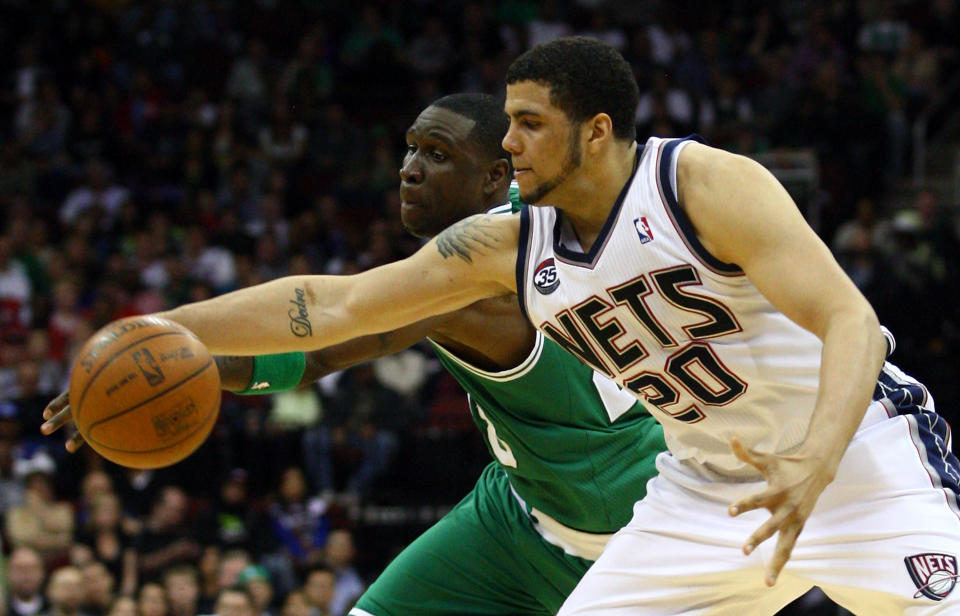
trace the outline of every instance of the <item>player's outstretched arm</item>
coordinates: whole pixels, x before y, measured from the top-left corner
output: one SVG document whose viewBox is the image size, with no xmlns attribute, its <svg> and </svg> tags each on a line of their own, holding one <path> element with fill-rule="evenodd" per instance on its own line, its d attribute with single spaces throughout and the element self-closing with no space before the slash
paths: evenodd
<svg viewBox="0 0 960 616">
<path fill-rule="evenodd" d="M 482 299 L 516 292 L 514 275 L 519 223 L 517 217 L 478 215 L 463 220 L 444 231 L 410 258 L 351 276 L 290 276 L 197 303 L 190 304 L 156 315 L 180 323 L 195 333 L 211 352 L 220 355 L 252 355 L 293 351 L 309 351 L 363 336 L 397 329 L 424 319 L 458 309 Z"/>
<path fill-rule="evenodd" d="M 325 376 L 335 372 L 404 350 L 423 339 L 440 323 L 449 317 L 449 313 L 427 319 L 394 331 L 365 336 L 329 347 L 305 353 L 302 374 L 295 386 L 299 388 L 310 385 Z M 242 392 L 248 389 L 253 379 L 255 361 L 263 361 L 273 356 L 215 356 L 223 390 Z"/>
<path fill-rule="evenodd" d="M 328 374 L 406 349 L 422 339 L 450 315 L 439 315 L 391 332 L 366 336 L 305 354 L 304 370 L 296 387 L 308 386 Z M 73 419 L 67 391 L 65 391 L 49 402 L 42 415 L 41 433 L 49 435 L 66 426 L 71 426 L 70 433 L 65 442 L 65 449 L 74 454 L 84 443 L 82 436 L 72 426 Z M 227 391 L 240 392 L 248 389 L 254 374 L 254 356 L 215 356 L 222 388 Z"/>
<path fill-rule="evenodd" d="M 769 509 L 772 517 L 747 540 L 743 549 L 747 553 L 779 531 L 777 547 L 767 570 L 767 583 L 772 585 L 789 557 L 797 537 L 823 489 L 833 480 L 837 467 L 868 406 L 887 347 L 873 309 L 836 262 L 830 252 L 805 221 L 787 192 L 767 170 L 752 160 L 693 143 L 681 152 L 678 165 L 678 189 L 680 200 L 704 246 L 719 259 L 739 265 L 752 282 L 779 311 L 823 340 L 819 391 L 806 440 L 789 457 L 749 451 L 736 439 L 730 444 L 738 458 L 758 469 L 767 479 L 768 489 L 731 505 L 731 515 L 762 507 Z"/>
<path fill-rule="evenodd" d="M 462 220 L 442 232 L 410 258 L 353 276 L 301 276 L 284 278 L 159 314 L 192 330 L 217 356 L 224 387 L 236 391 L 247 387 L 252 373 L 252 360 L 248 356 L 302 350 L 318 350 L 310 355 L 301 383 L 312 381 L 329 372 L 400 350 L 422 338 L 439 316 L 485 298 L 516 293 L 514 273 L 519 229 L 519 217 L 478 215 Z M 41 431 L 48 435 L 73 422 L 67 392 L 63 392 L 44 408 Z M 84 442 L 76 432 L 65 441 L 68 451 L 76 451 Z M 340 347 L 328 348 L 347 340 Z"/>
</svg>

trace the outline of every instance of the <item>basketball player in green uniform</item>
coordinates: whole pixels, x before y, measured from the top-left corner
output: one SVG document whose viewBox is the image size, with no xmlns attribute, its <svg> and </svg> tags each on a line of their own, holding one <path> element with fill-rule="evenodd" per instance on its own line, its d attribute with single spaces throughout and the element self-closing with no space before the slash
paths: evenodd
<svg viewBox="0 0 960 616">
<path fill-rule="evenodd" d="M 311 383 L 325 374 L 401 350 L 427 336 L 442 363 L 467 391 L 471 413 L 495 460 L 483 471 L 474 488 L 453 510 L 405 549 L 383 572 L 349 613 L 354 616 L 405 616 L 554 614 L 601 551 L 610 535 L 630 520 L 634 503 L 644 497 L 647 480 L 655 474 L 654 457 L 665 448 L 661 428 L 636 399 L 538 333 L 522 314 L 515 295 L 484 300 L 468 307 L 390 333 L 365 337 L 319 351 L 256 357 L 219 357 L 218 361 L 224 388 L 245 393 L 267 393 Z M 483 94 L 456 94 L 438 100 L 422 112 L 407 132 L 408 149 L 400 173 L 403 223 L 410 232 L 421 237 L 431 236 L 469 215 L 490 211 L 509 216 L 521 209 L 517 196 L 508 192 L 512 175 L 508 157 L 499 144 L 509 125 L 500 101 Z M 69 418 L 65 394 L 47 406 L 44 432 L 50 433 Z M 67 444 L 73 450 L 81 443 L 76 435 Z M 545 288 L 549 288 L 549 271 L 544 271 Z"/>
</svg>

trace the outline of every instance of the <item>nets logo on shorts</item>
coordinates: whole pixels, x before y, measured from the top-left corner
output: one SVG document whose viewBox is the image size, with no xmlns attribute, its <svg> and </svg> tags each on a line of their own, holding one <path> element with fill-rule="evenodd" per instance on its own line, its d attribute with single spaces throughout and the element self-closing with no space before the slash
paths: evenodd
<svg viewBox="0 0 960 616">
<path fill-rule="evenodd" d="M 553 258 L 548 258 L 539 264 L 535 270 L 533 277 L 534 284 L 537 291 L 544 295 L 552 293 L 559 285 L 559 279 Z"/>
<path fill-rule="evenodd" d="M 915 599 L 922 595 L 935 601 L 940 601 L 950 594 L 956 585 L 958 573 L 956 557 L 952 555 L 936 553 L 923 553 L 906 557 L 904 561 L 909 574 L 919 591 L 913 595 Z"/>
</svg>

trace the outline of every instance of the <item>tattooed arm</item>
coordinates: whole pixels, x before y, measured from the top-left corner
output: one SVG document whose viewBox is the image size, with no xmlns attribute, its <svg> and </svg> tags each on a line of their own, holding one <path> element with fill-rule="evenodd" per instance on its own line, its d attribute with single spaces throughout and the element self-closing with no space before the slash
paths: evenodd
<svg viewBox="0 0 960 616">
<path fill-rule="evenodd" d="M 479 215 L 464 220 L 447 229 L 409 258 L 352 276 L 290 276 L 162 313 L 158 315 L 180 323 L 195 333 L 213 353 L 224 355 L 250 355 L 322 348 L 362 336 L 395 330 L 415 322 L 458 309 L 484 298 L 515 293 L 515 265 L 519 228 L 519 216 Z"/>
<path fill-rule="evenodd" d="M 297 387 L 307 386 L 327 375 L 378 358 L 393 354 L 408 348 L 428 336 L 435 327 L 450 318 L 450 313 L 427 319 L 394 331 L 365 336 L 326 348 L 306 353 L 305 358 L 306 363 L 304 372 Z M 253 369 L 253 356 L 215 356 L 223 389 L 236 392 L 246 389 L 252 377 Z"/>
</svg>

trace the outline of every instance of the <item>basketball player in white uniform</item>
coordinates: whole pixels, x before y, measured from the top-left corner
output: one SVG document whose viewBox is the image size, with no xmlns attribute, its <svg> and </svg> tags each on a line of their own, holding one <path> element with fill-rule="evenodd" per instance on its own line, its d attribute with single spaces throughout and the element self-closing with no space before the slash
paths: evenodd
<svg viewBox="0 0 960 616">
<path fill-rule="evenodd" d="M 649 482 L 647 496 L 563 606 L 560 615 L 771 614 L 815 584 L 856 614 L 960 614 L 960 592 L 955 592 L 960 539 L 958 464 L 951 452 L 949 430 L 924 387 L 883 361 L 891 347 L 871 308 L 800 215 L 786 191 L 757 163 L 694 142 L 656 139 L 637 145 L 632 121 L 639 93 L 629 65 L 608 45 L 587 39 L 566 37 L 532 49 L 516 60 L 508 71 L 505 109 L 512 123 L 502 145 L 512 156 L 522 201 L 538 205 L 519 217 L 475 216 L 450 227 L 409 259 L 352 276 L 291 276 L 160 314 L 190 328 L 216 354 L 243 355 L 314 349 L 399 327 L 491 297 L 517 292 L 535 327 L 642 399 L 662 423 L 670 451 L 657 460 L 661 475 Z"/>
</svg>

